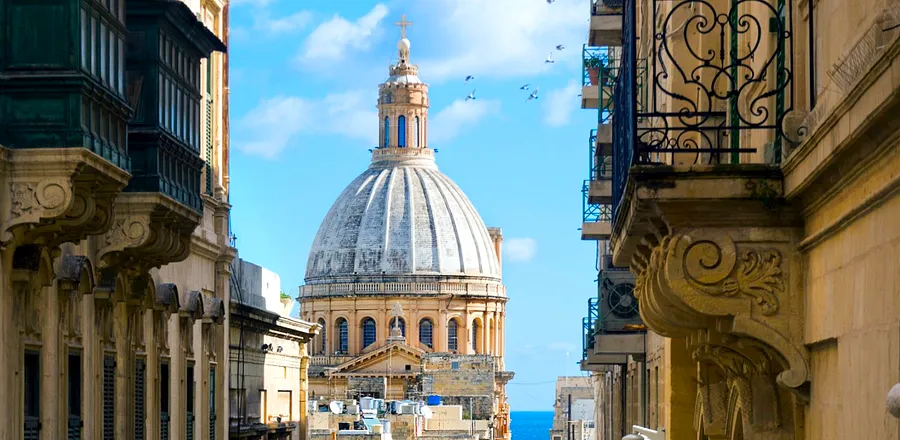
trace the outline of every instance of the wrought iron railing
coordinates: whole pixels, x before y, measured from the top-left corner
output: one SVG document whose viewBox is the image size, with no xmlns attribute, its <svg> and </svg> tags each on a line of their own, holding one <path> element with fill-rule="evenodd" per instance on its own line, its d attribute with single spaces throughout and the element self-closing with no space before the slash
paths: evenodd
<svg viewBox="0 0 900 440">
<path fill-rule="evenodd" d="M 614 94 L 614 173 L 613 198 L 616 205 L 621 201 L 630 166 L 634 164 L 726 164 L 780 162 L 782 144 L 785 140 L 782 124 L 785 115 L 793 109 L 792 7 L 787 0 L 651 0 L 655 16 L 648 67 L 646 106 L 637 107 L 636 79 L 637 75 L 636 51 L 635 0 L 624 0 L 622 63 Z"/>
<path fill-rule="evenodd" d="M 615 106 L 614 104 L 615 88 L 619 74 L 621 62 L 621 50 L 617 48 L 612 50 L 609 55 L 609 69 L 601 69 L 599 81 L 601 85 L 599 92 L 598 117 L 598 124 L 611 124 Z M 637 88 L 635 93 L 637 98 L 636 107 L 639 113 L 647 101 L 647 90 L 644 86 L 646 81 L 647 69 L 647 58 L 642 58 L 637 60 L 635 71 L 635 87 Z"/>
<path fill-rule="evenodd" d="M 583 81 L 583 86 L 587 86 L 591 85 L 596 86 L 601 84 L 600 77 L 602 71 L 610 69 L 610 51 L 608 47 L 593 47 L 586 44 L 583 47 L 582 57 L 583 59 L 582 65 Z"/>
<path fill-rule="evenodd" d="M 587 316 L 583 318 L 582 322 L 583 332 L 583 359 L 587 359 L 589 351 L 593 349 L 595 345 L 595 339 L 597 324 L 599 317 L 599 310 L 598 306 L 599 302 L 599 298 L 590 298 L 588 301 L 588 311 Z"/>
<path fill-rule="evenodd" d="M 608 15 L 621 14 L 621 9 L 623 6 L 623 0 L 591 0 L 591 15 Z"/>
<path fill-rule="evenodd" d="M 590 203 L 589 198 L 590 180 L 584 180 L 582 190 L 583 212 L 583 222 L 587 223 L 604 221 L 609 223 L 612 219 L 612 209 L 611 205 Z"/>
<path fill-rule="evenodd" d="M 588 160 L 589 168 L 588 180 L 608 180 L 612 179 L 611 160 L 610 156 L 603 156 L 598 154 L 597 143 L 597 129 L 593 129 L 590 131 L 589 142 L 589 146 L 588 150 L 589 156 Z"/>
</svg>

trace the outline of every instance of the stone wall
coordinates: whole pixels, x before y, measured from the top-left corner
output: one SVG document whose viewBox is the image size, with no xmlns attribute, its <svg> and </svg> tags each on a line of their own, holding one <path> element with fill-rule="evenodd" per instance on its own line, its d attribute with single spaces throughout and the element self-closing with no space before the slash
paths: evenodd
<svg viewBox="0 0 900 440">
<path fill-rule="evenodd" d="M 492 356 L 476 355 L 426 354 L 423 358 L 422 387 L 424 395 L 436 395 L 441 396 L 443 405 L 460 405 L 463 409 L 464 418 L 486 419 L 491 417 L 493 409 L 495 381 L 494 362 Z"/>
<path fill-rule="evenodd" d="M 369 378 L 363 377 L 351 377 L 347 379 L 347 387 L 353 395 L 350 397 L 355 398 L 363 396 L 368 396 L 380 398 L 384 398 L 386 394 L 387 384 L 386 378 L 382 377 Z"/>
</svg>

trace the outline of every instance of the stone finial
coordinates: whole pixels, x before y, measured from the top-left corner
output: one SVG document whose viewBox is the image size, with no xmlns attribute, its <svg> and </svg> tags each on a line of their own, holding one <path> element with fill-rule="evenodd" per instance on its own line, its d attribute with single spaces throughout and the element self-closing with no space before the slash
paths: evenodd
<svg viewBox="0 0 900 440">
<path fill-rule="evenodd" d="M 887 408 L 890 413 L 896 418 L 900 419 L 900 383 L 894 385 L 888 394 L 887 401 Z"/>
</svg>

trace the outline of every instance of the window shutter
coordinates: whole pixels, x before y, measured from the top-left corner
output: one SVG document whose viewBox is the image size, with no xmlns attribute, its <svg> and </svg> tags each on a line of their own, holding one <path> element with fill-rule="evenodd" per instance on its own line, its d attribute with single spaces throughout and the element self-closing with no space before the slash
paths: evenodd
<svg viewBox="0 0 900 440">
<path fill-rule="evenodd" d="M 105 356 L 103 368 L 103 386 L 102 391 L 103 401 L 102 405 L 103 417 L 103 440 L 114 440 L 114 424 L 115 402 L 115 370 L 116 364 L 114 356 Z"/>
<path fill-rule="evenodd" d="M 213 184 L 211 163 L 213 155 L 213 116 L 213 101 L 211 96 L 207 96 L 206 102 L 205 121 L 206 125 L 205 136 L 205 149 L 206 171 L 206 194 L 212 195 L 212 186 Z"/>
<path fill-rule="evenodd" d="M 81 365 L 82 359 L 79 353 L 70 353 L 68 356 L 68 374 L 67 378 L 68 384 L 68 410 L 67 433 L 67 440 L 82 440 L 81 430 L 83 423 L 81 418 L 82 412 L 81 406 L 82 402 L 82 380 Z"/>
<path fill-rule="evenodd" d="M 217 418 L 216 411 L 216 372 L 214 367 L 211 367 L 209 375 L 210 390 L 209 413 L 209 440 L 216 440 L 216 422 Z"/>
<path fill-rule="evenodd" d="M 134 414 L 135 418 L 134 433 L 135 440 L 145 440 L 145 372 L 146 366 L 144 358 L 138 358 L 135 364 L 135 410 Z"/>
</svg>

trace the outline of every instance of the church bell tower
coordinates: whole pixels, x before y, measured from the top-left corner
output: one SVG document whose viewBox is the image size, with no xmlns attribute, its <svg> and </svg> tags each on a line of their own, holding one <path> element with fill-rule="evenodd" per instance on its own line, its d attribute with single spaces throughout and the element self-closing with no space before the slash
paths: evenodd
<svg viewBox="0 0 900 440">
<path fill-rule="evenodd" d="M 378 102 L 380 129 L 378 149 L 393 148 L 410 148 L 427 149 L 427 117 L 429 104 L 428 97 L 428 86 L 418 78 L 418 66 L 410 63 L 410 42 L 406 37 L 406 27 L 412 24 L 402 16 L 400 22 L 396 23 L 401 29 L 401 38 L 398 42 L 398 63 L 390 66 L 388 79 L 379 86 L 379 97 Z"/>
</svg>

